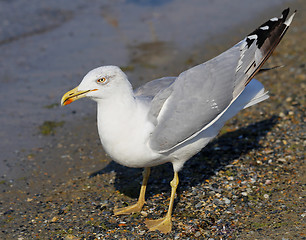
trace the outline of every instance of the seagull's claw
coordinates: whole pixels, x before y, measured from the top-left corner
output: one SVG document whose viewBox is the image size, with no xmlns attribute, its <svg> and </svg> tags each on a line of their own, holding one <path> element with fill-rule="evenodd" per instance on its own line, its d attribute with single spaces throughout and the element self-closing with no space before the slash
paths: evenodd
<svg viewBox="0 0 306 240">
<path fill-rule="evenodd" d="M 161 232 L 166 234 L 167 233 L 171 232 L 172 227 L 172 223 L 171 216 L 170 217 L 167 213 L 166 217 L 160 219 L 154 220 L 145 220 L 145 223 L 149 230 L 149 231 L 153 231 L 158 230 Z"/>
<path fill-rule="evenodd" d="M 114 215 L 126 215 L 138 212 L 140 212 L 144 204 L 144 203 L 138 201 L 136 204 L 129 206 L 121 208 L 115 208 L 114 211 Z"/>
<path fill-rule="evenodd" d="M 114 211 L 114 215 L 125 215 L 133 213 L 140 212 L 142 208 L 145 203 L 145 194 L 147 182 L 150 174 L 150 168 L 148 167 L 146 167 L 143 172 L 143 181 L 140 192 L 138 200 L 136 204 L 129 206 L 121 208 L 115 208 Z"/>
</svg>

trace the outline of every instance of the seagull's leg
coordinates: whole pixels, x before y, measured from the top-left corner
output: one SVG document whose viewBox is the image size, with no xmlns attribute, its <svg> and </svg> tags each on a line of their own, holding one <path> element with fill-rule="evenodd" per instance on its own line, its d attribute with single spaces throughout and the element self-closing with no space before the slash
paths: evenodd
<svg viewBox="0 0 306 240">
<path fill-rule="evenodd" d="M 148 167 L 146 168 L 145 168 L 142 174 L 143 174 L 143 180 L 139 196 L 137 203 L 133 205 L 121 208 L 118 208 L 114 209 L 114 215 L 118 215 L 129 214 L 137 212 L 140 212 L 145 202 L 145 196 L 146 188 L 148 180 L 150 173 L 150 168 Z"/>
<path fill-rule="evenodd" d="M 174 172 L 174 177 L 172 181 L 170 182 L 171 188 L 171 194 L 169 206 L 168 211 L 165 217 L 160 219 L 154 220 L 146 220 L 145 222 L 150 231 L 158 230 L 161 232 L 165 233 L 169 233 L 171 230 L 172 226 L 172 222 L 171 218 L 174 200 L 177 187 L 179 183 L 179 181 L 178 172 Z"/>
</svg>

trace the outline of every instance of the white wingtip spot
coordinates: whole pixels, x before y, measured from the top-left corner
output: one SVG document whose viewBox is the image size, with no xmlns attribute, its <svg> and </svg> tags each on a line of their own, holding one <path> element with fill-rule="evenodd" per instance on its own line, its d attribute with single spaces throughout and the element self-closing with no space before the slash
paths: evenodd
<svg viewBox="0 0 306 240">
<path fill-rule="evenodd" d="M 255 34 L 253 35 L 248 36 L 248 39 L 252 40 L 255 39 L 255 40 L 259 37 Z"/>
<path fill-rule="evenodd" d="M 278 21 L 278 18 L 276 17 L 272 18 L 271 17 L 270 21 Z"/>
<path fill-rule="evenodd" d="M 296 12 L 294 12 L 284 23 L 285 25 L 289 26 L 291 23 Z"/>
<path fill-rule="evenodd" d="M 268 30 L 269 28 L 269 26 L 264 26 L 259 28 L 262 30 Z"/>
</svg>

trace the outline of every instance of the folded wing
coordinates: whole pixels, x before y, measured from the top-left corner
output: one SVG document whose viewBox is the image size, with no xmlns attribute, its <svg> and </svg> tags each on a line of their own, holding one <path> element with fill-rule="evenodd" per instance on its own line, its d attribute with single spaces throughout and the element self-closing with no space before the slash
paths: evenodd
<svg viewBox="0 0 306 240">
<path fill-rule="evenodd" d="M 241 93 L 271 54 L 285 33 L 289 26 L 294 15 L 287 19 L 289 9 L 285 9 L 280 18 L 273 18 L 262 25 L 233 47 L 209 61 L 194 67 L 180 74 L 170 86 L 159 91 L 152 100 L 149 114 L 149 118 L 156 126 L 155 130 L 152 132 L 149 143 L 152 149 L 159 152 L 166 152 L 176 147 L 201 132 L 213 122 L 220 117 L 231 104 Z"/>
</svg>

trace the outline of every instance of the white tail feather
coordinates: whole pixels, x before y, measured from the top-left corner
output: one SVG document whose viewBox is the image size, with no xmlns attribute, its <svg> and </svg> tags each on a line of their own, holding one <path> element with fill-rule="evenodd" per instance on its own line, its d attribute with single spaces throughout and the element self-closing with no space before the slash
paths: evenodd
<svg viewBox="0 0 306 240">
<path fill-rule="evenodd" d="M 263 88 L 248 104 L 244 106 L 244 109 L 256 104 L 269 98 L 268 91 L 266 92 L 265 93 Z"/>
</svg>

